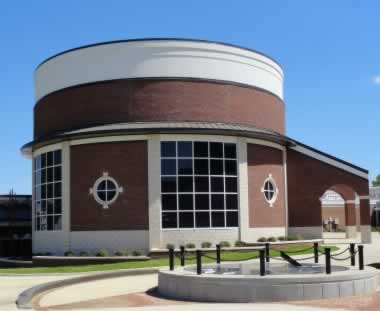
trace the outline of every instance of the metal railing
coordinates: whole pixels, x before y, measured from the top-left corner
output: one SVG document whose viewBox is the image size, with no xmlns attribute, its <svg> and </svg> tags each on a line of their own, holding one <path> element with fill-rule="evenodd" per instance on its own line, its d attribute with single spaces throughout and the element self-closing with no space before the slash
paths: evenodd
<svg viewBox="0 0 380 311">
<path fill-rule="evenodd" d="M 322 252 L 317 241 L 310 247 L 292 251 L 281 251 L 277 249 L 271 248 L 270 243 L 266 243 L 263 248 L 252 250 L 256 254 L 248 258 L 235 260 L 230 259 L 225 261 L 245 261 L 259 258 L 260 266 L 260 275 L 263 276 L 266 274 L 266 263 L 270 263 L 270 259 L 288 261 L 282 257 L 270 256 L 270 250 L 278 251 L 287 255 L 285 257 L 313 250 L 313 255 L 308 257 L 294 259 L 298 262 L 313 259 L 314 259 L 314 263 L 319 263 L 319 259 L 321 256 L 325 256 L 325 274 L 331 274 L 331 264 L 332 260 L 341 261 L 350 260 L 351 267 L 356 265 L 356 255 L 358 252 L 359 264 L 359 270 L 364 270 L 364 245 L 358 245 L 356 251 L 354 242 L 352 243 L 345 249 L 338 253 L 332 254 L 330 247 L 324 247 Z M 179 258 L 181 266 L 185 266 L 187 260 L 196 260 L 196 270 L 198 275 L 202 274 L 202 257 L 213 260 L 219 265 L 222 261 L 222 255 L 221 257 L 222 248 L 220 245 L 216 245 L 215 252 L 215 257 L 211 256 L 209 251 L 195 250 L 195 256 L 191 257 L 186 257 L 186 250 L 184 246 L 180 247 L 179 257 L 175 252 L 173 248 L 169 248 L 169 269 L 174 271 L 175 263 L 175 256 Z M 349 252 L 348 256 L 343 258 L 338 257 L 347 252 Z"/>
</svg>

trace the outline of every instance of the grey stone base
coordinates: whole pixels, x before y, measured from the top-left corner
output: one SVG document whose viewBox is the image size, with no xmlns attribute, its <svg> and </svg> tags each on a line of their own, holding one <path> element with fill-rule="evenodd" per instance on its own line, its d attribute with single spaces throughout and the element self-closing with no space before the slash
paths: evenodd
<svg viewBox="0 0 380 311">
<path fill-rule="evenodd" d="M 161 271 L 159 274 L 159 280 L 158 289 L 160 294 L 166 297 L 177 299 L 204 302 L 237 302 L 241 303 L 252 302 L 265 302 L 288 301 L 323 299 L 373 293 L 377 287 L 377 273 L 376 269 L 366 267 L 366 270 L 361 271 L 353 269 L 340 272 L 334 272 L 329 275 L 324 274 L 304 275 L 267 275 L 263 277 L 256 275 L 216 275 L 204 274 L 199 276 L 185 272 L 181 269 L 174 271 Z"/>
</svg>

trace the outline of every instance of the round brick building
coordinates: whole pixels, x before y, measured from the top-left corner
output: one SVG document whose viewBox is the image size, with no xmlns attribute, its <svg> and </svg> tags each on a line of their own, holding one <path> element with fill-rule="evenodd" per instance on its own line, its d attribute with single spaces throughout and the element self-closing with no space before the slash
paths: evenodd
<svg viewBox="0 0 380 311">
<path fill-rule="evenodd" d="M 164 248 L 170 243 L 177 246 L 188 243 L 199 245 L 203 242 L 237 241 L 254 242 L 261 236 L 279 236 L 299 234 L 306 238 L 321 236 L 322 230 L 320 198 L 328 188 L 338 192 L 345 200 L 347 234 L 353 236 L 358 220 L 352 212 L 352 200 L 359 198 L 362 238 L 369 241 L 368 171 L 309 147 L 285 136 L 285 105 L 283 99 L 283 71 L 278 63 L 262 53 L 228 44 L 196 40 L 172 39 L 143 39 L 101 43 L 69 50 L 51 57 L 38 66 L 35 74 L 34 140 L 22 147 L 22 152 L 33 160 L 33 252 L 92 251 L 105 248 L 111 251 L 130 249 L 148 250 Z"/>
</svg>

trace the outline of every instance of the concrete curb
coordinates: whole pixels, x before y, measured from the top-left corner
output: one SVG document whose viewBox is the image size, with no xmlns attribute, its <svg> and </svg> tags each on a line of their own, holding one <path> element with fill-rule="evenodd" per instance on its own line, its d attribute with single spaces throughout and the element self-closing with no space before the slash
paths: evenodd
<svg viewBox="0 0 380 311">
<path fill-rule="evenodd" d="M 62 280 L 54 281 L 38 285 L 25 290 L 19 294 L 15 303 L 16 303 L 18 309 L 32 309 L 32 299 L 36 296 L 46 291 L 62 287 L 76 284 L 84 282 L 113 278 L 128 276 L 132 276 L 158 273 L 160 269 L 156 268 L 140 268 L 142 269 L 125 270 L 119 271 L 103 272 L 82 276 Z"/>
</svg>

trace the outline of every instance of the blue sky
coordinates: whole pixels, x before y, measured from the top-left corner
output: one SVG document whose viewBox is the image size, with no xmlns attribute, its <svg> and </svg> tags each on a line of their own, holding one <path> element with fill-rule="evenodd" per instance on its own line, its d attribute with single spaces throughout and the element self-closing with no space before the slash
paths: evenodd
<svg viewBox="0 0 380 311">
<path fill-rule="evenodd" d="M 0 193 L 6 193 L 12 188 L 18 193 L 31 193 L 31 162 L 20 155 L 19 147 L 32 139 L 33 83 L 33 70 L 42 60 L 58 52 L 82 45 L 102 41 L 146 37 L 185 37 L 221 41 L 259 50 L 271 56 L 281 63 L 285 73 L 285 99 L 288 135 L 321 150 L 370 170 L 371 178 L 380 173 L 380 142 L 379 135 L 380 113 L 380 43 L 378 31 L 380 8 L 380 1 L 239 1 L 206 0 L 196 1 L 114 1 L 110 0 L 104 1 L 22 1 L 3 1 L 0 5 L 0 61 L 1 75 L 0 94 L 1 116 L 0 123 L 2 146 L 0 157 Z"/>
</svg>

